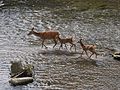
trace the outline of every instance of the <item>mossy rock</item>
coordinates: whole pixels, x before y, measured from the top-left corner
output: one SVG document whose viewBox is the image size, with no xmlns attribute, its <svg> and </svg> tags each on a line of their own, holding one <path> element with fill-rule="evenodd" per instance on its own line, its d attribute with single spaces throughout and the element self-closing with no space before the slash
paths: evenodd
<svg viewBox="0 0 120 90">
<path fill-rule="evenodd" d="M 11 76 L 12 77 L 22 72 L 24 69 L 22 64 L 21 61 L 11 61 L 11 74 L 10 72 Z"/>
<path fill-rule="evenodd" d="M 32 77 L 33 75 L 33 66 L 29 64 L 24 65 L 20 62 L 22 61 L 15 61 L 11 62 L 11 77 Z"/>
</svg>

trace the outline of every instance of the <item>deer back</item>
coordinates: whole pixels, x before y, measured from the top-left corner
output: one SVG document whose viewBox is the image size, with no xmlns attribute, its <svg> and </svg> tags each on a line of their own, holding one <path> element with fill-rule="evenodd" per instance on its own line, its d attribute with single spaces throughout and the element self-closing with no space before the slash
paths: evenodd
<svg viewBox="0 0 120 90">
<path fill-rule="evenodd" d="M 42 36 L 41 37 L 41 38 L 46 39 L 55 39 L 57 35 L 58 36 L 59 36 L 59 32 L 43 32 Z"/>
</svg>

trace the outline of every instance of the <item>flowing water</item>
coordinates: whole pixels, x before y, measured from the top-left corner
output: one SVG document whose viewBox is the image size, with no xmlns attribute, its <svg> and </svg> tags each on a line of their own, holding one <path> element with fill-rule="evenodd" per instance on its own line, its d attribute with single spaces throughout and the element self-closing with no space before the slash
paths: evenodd
<svg viewBox="0 0 120 90">
<path fill-rule="evenodd" d="M 67 18 L 63 18 L 53 13 L 47 8 L 36 9 L 20 6 L 22 7 L 9 7 L 0 9 L 0 90 L 120 90 L 120 62 L 112 58 L 111 54 L 112 52 L 105 48 L 115 49 L 120 50 L 120 21 L 119 17 L 120 13 L 116 10 L 99 10 L 97 11 L 91 10 L 75 13 L 75 18 L 71 19 Z M 52 27 L 54 31 L 59 31 L 62 37 L 68 37 L 73 36 L 75 42 L 77 46 L 77 52 L 74 52 L 74 47 L 72 51 L 64 49 L 59 50 L 59 43 L 53 50 L 52 46 L 55 44 L 51 41 L 46 41 L 45 43 L 49 49 L 41 48 L 41 41 L 39 38 L 32 35 L 30 36 L 26 36 L 33 26 L 34 26 L 37 31 L 44 31 L 48 27 Z M 18 61 L 16 60 L 31 64 L 34 66 L 34 82 L 27 85 L 19 86 L 11 86 L 8 82 L 10 78 L 10 71 L 11 61 Z M 84 53 L 83 57 L 79 57 L 82 50 L 79 44 L 76 43 L 81 37 L 84 38 L 84 44 L 93 44 L 97 45 L 97 52 L 100 54 L 96 60 L 93 55 L 92 59 L 88 59 Z"/>
</svg>

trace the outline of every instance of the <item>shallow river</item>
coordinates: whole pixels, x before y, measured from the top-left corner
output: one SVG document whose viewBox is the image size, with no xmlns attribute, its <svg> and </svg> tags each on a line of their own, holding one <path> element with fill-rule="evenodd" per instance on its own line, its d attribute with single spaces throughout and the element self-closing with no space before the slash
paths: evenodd
<svg viewBox="0 0 120 90">
<path fill-rule="evenodd" d="M 112 52 L 106 48 L 120 50 L 120 20 L 116 17 L 112 17 L 104 18 L 100 16 L 106 14 L 109 16 L 109 13 L 116 16 L 117 10 L 86 11 L 76 13 L 76 18 L 67 20 L 56 15 L 52 13 L 47 8 L 37 10 L 24 7 L 25 8 L 19 7 L 11 7 L 7 8 L 0 9 L 0 90 L 120 90 L 120 62 L 112 58 L 111 54 Z M 37 31 L 42 31 L 46 30 L 46 27 L 50 27 L 60 32 L 62 37 L 68 37 L 73 36 L 75 44 L 77 45 L 77 52 L 74 52 L 74 47 L 72 51 L 64 49 L 58 50 L 60 43 L 53 50 L 52 46 L 54 45 L 52 41 L 47 41 L 45 42 L 49 49 L 41 48 L 41 41 L 39 38 L 32 35 L 30 36 L 26 36 L 33 26 L 34 26 Z M 19 86 L 11 86 L 8 82 L 10 78 L 10 71 L 11 61 L 18 61 L 25 63 L 33 64 L 34 68 L 34 82 L 27 85 Z M 97 51 L 99 55 L 97 59 L 93 56 L 91 60 L 87 58 L 85 54 L 80 58 L 80 54 L 82 50 L 79 44 L 75 43 L 80 39 L 78 38 L 84 38 L 84 44 L 93 44 L 97 45 Z"/>
</svg>

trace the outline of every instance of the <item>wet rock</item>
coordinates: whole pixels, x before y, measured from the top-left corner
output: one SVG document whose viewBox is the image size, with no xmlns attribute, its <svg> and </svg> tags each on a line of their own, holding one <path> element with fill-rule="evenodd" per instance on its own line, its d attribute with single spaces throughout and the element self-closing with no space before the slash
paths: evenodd
<svg viewBox="0 0 120 90">
<path fill-rule="evenodd" d="M 11 76 L 12 77 L 13 77 L 21 72 L 25 71 L 24 70 L 23 66 L 21 62 L 22 61 L 11 61 L 11 74 L 10 72 Z"/>
<path fill-rule="evenodd" d="M 11 76 L 11 77 L 15 77 L 17 76 L 15 75 L 20 75 L 16 77 L 19 77 L 29 77 L 27 76 L 32 77 L 33 73 L 33 66 L 29 64 L 25 65 L 22 64 L 21 61 L 13 61 L 15 62 L 11 62 L 11 74 L 10 72 Z"/>
<path fill-rule="evenodd" d="M 112 54 L 113 58 L 119 60 L 120 60 L 120 52 L 116 52 Z"/>
</svg>

